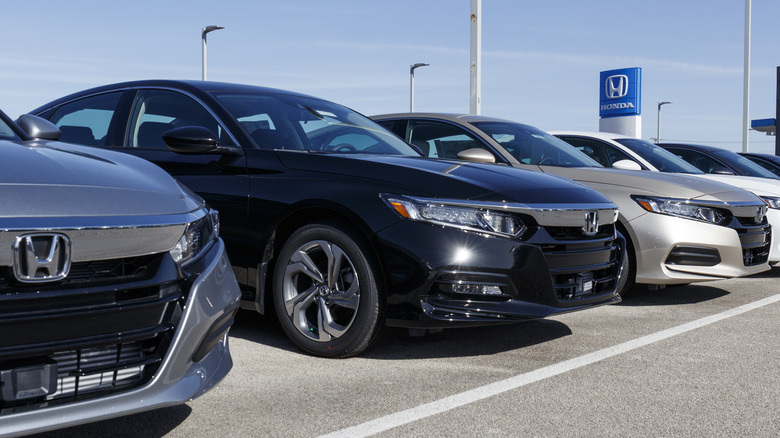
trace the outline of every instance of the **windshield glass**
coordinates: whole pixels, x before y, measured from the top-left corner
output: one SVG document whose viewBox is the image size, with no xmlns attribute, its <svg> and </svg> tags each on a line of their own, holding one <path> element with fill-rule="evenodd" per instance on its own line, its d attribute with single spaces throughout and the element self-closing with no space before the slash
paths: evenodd
<svg viewBox="0 0 780 438">
<path fill-rule="evenodd" d="M 571 145 L 539 129 L 526 125 L 508 122 L 475 122 L 473 124 L 496 141 L 508 152 L 520 162 L 525 164 L 567 167 L 603 167 L 598 163 Z"/>
<path fill-rule="evenodd" d="M 399 138 L 367 118 L 345 107 L 326 101 L 310 98 L 278 94 L 236 93 L 215 93 L 215 97 L 220 101 L 259 147 L 269 149 L 280 149 L 330 153 L 386 154 L 414 156 L 420 156 L 419 152 Z"/>
<path fill-rule="evenodd" d="M 616 141 L 625 146 L 632 151 L 646 160 L 654 167 L 662 172 L 702 174 L 702 171 L 670 152 L 654 144 L 644 140 L 629 138 L 616 139 Z"/>
<path fill-rule="evenodd" d="M 728 162 L 731 167 L 738 170 L 741 175 L 777 179 L 778 177 L 771 172 L 748 159 L 732 151 L 726 150 L 716 151 L 715 150 L 714 155 L 724 161 Z"/>
</svg>

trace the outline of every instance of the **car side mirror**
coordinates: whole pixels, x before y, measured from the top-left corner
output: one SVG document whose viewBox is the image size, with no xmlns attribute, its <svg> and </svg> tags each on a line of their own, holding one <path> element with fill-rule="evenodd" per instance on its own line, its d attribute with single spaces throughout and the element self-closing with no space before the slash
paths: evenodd
<svg viewBox="0 0 780 438">
<path fill-rule="evenodd" d="M 29 114 L 23 114 L 16 121 L 17 125 L 29 136 L 35 139 L 48 140 L 59 140 L 61 133 L 60 129 L 54 124 L 47 120 L 37 116 Z"/>
<path fill-rule="evenodd" d="M 710 173 L 714 174 L 729 175 L 735 175 L 735 173 L 729 169 L 725 167 L 718 166 L 711 169 Z"/>
<path fill-rule="evenodd" d="M 458 153 L 456 156 L 458 159 L 463 160 L 474 162 L 483 163 L 496 163 L 495 156 L 487 150 L 480 148 L 469 148 L 471 149 L 466 149 Z"/>
<path fill-rule="evenodd" d="M 163 139 L 169 150 L 177 153 L 184 154 L 222 153 L 229 154 L 233 153 L 233 150 L 228 148 L 220 148 L 217 136 L 210 130 L 201 126 L 184 126 L 169 130 L 163 133 Z"/>
<path fill-rule="evenodd" d="M 624 160 L 619 160 L 613 163 L 612 166 L 614 168 L 626 170 L 642 170 L 642 167 L 636 162 L 632 160 L 626 159 L 622 159 Z"/>
</svg>

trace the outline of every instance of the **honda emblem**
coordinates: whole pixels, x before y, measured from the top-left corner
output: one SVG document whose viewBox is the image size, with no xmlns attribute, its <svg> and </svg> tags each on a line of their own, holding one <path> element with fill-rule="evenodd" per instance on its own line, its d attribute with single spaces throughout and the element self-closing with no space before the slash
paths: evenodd
<svg viewBox="0 0 780 438">
<path fill-rule="evenodd" d="M 598 211 L 588 211 L 585 216 L 585 224 L 582 228 L 585 235 L 589 236 L 593 236 L 598 233 L 599 223 Z"/>
<path fill-rule="evenodd" d="M 70 241 L 66 235 L 55 233 L 25 234 L 16 238 L 13 248 L 14 256 L 14 273 L 17 280 L 26 283 L 50 282 L 63 279 L 68 275 L 71 263 Z"/>
<path fill-rule="evenodd" d="M 623 97 L 628 94 L 628 85 L 629 83 L 627 75 L 614 75 L 606 78 L 605 89 L 606 97 L 610 99 L 614 99 Z"/>
</svg>

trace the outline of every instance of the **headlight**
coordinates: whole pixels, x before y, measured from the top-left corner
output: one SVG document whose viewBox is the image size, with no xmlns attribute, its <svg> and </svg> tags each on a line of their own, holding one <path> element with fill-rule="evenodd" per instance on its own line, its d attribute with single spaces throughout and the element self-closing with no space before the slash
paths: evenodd
<svg viewBox="0 0 780 438">
<path fill-rule="evenodd" d="M 780 197 L 761 196 L 761 199 L 770 207 L 768 208 L 776 209 L 780 209 Z"/>
<path fill-rule="evenodd" d="M 660 198 L 637 196 L 633 198 L 643 209 L 651 212 L 675 216 L 717 224 L 720 224 L 725 221 L 726 216 L 720 209 L 705 205 L 691 203 L 685 200 Z"/>
<path fill-rule="evenodd" d="M 218 239 L 219 235 L 219 221 L 218 212 L 214 210 L 209 210 L 204 216 L 199 219 L 188 224 L 184 233 L 175 246 L 170 252 L 175 262 L 180 265 L 184 265 L 196 259 Z"/>
<path fill-rule="evenodd" d="M 475 231 L 512 237 L 520 235 L 526 230 L 526 226 L 520 218 L 514 215 L 499 211 L 500 205 L 496 205 L 496 210 L 484 206 L 476 207 L 461 205 L 457 202 L 433 199 L 428 199 L 383 195 L 383 199 L 400 215 L 405 218 L 417 221 Z"/>
</svg>

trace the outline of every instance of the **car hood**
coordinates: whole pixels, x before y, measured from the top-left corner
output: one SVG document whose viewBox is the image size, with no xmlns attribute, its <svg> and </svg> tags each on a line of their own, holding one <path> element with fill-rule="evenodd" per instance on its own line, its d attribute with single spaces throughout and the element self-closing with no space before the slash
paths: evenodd
<svg viewBox="0 0 780 438">
<path fill-rule="evenodd" d="M 610 168 L 571 168 L 547 166 L 540 167 L 545 172 L 563 176 L 593 187 L 608 196 L 610 195 L 610 187 L 621 187 L 636 190 L 638 194 L 645 194 L 675 198 L 743 203 L 744 202 L 762 202 L 751 193 L 728 184 L 691 175 L 683 174 L 672 174 L 634 170 L 625 170 Z"/>
<path fill-rule="evenodd" d="M 765 196 L 780 197 L 780 180 L 776 180 L 765 178 L 737 175 L 711 174 L 696 174 L 692 176 L 704 179 L 732 185 L 749 191 L 759 196 Z"/>
<path fill-rule="evenodd" d="M 302 153 L 291 151 L 277 151 L 280 161 L 286 166 L 293 169 L 333 174 L 380 182 L 387 186 L 394 186 L 405 194 L 416 194 L 442 198 L 500 202 L 516 202 L 528 204 L 579 203 L 611 203 L 609 199 L 592 189 L 564 178 L 504 166 L 404 156 Z"/>
<path fill-rule="evenodd" d="M 20 142 L 0 141 L 0 218 L 131 216 L 171 215 L 192 212 L 203 205 L 203 201 L 185 189 L 158 167 L 144 160 L 125 154 L 56 142 Z"/>
</svg>

